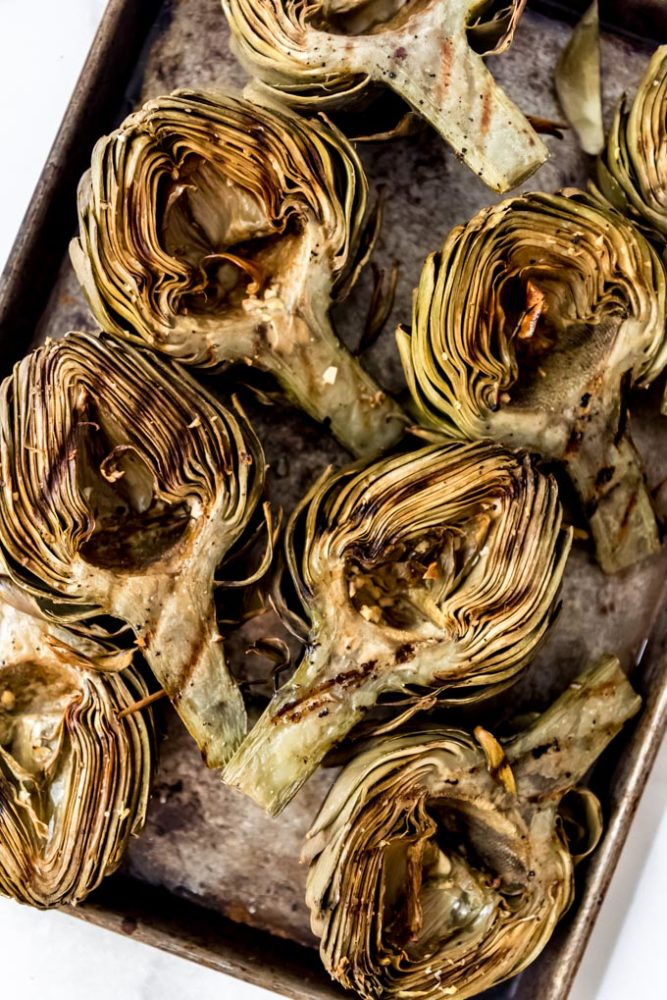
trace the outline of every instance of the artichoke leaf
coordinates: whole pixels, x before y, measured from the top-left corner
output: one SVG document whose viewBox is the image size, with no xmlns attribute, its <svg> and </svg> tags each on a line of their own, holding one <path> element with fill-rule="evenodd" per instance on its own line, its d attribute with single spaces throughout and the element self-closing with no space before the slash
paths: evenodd
<svg viewBox="0 0 667 1000">
<path fill-rule="evenodd" d="M 121 718 L 122 713 L 147 695 L 145 684 L 133 666 L 114 672 L 105 671 L 106 647 L 98 648 L 103 669 L 98 670 L 92 642 L 40 619 L 35 608 L 21 609 L 22 595 L 16 593 L 11 603 L 0 599 L 0 645 L 3 651 L 0 672 L 0 893 L 40 908 L 80 902 L 121 864 L 130 836 L 139 834 L 144 825 L 155 763 L 155 737 L 151 712 L 144 710 Z M 15 589 L 3 579 L 3 595 Z"/>
<path fill-rule="evenodd" d="M 321 0 L 304 4 L 297 0 L 221 0 L 233 35 L 235 52 L 250 73 L 256 75 L 253 92 L 303 109 L 334 108 L 359 102 L 379 83 L 399 94 L 415 112 L 429 122 L 452 147 L 455 152 L 489 187 L 502 192 L 512 188 L 536 170 L 549 153 L 523 114 L 509 99 L 484 64 L 483 56 L 504 50 L 512 39 L 526 0 L 353 0 L 343 3 Z"/>
<path fill-rule="evenodd" d="M 598 155 L 604 146 L 604 131 L 602 114 L 598 0 L 594 0 L 575 28 L 557 63 L 555 74 L 555 85 L 561 108 L 577 134 L 582 149 L 588 154 Z"/>
<path fill-rule="evenodd" d="M 382 451 L 403 434 L 403 413 L 337 339 L 328 314 L 333 301 L 346 295 L 371 251 L 366 220 L 367 182 L 358 156 L 342 134 L 321 122 L 308 122 L 284 111 L 270 111 L 235 98 L 182 90 L 150 101 L 95 147 L 90 170 L 82 178 L 78 193 L 79 237 L 70 244 L 73 264 L 97 322 L 108 334 L 144 343 L 188 365 L 218 369 L 236 362 L 272 372 L 288 396 L 315 419 L 328 422 L 334 434 L 355 455 Z"/>
<path fill-rule="evenodd" d="M 214 603 L 214 574 L 227 553 L 244 534 L 264 487 L 263 451 L 241 413 L 233 414 L 179 369 L 136 348 L 91 335 L 72 334 L 48 343 L 19 362 L 0 388 L 0 456 L 3 483 L 0 492 L 0 551 L 13 581 L 36 600 L 43 613 L 62 623 L 89 619 L 99 628 L 105 614 L 131 625 L 142 653 L 211 767 L 222 765 L 245 733 L 244 701 L 227 668 Z"/>
<path fill-rule="evenodd" d="M 297 508 L 287 527 L 286 562 L 310 622 L 305 655 L 294 676 L 278 690 L 264 713 L 223 772 L 223 778 L 275 814 L 283 808 L 325 756 L 379 700 L 394 692 L 419 702 L 431 692 L 452 703 L 478 700 L 509 684 L 533 654 L 549 628 L 571 539 L 561 528 L 561 512 L 555 481 L 539 472 L 531 460 L 493 445 L 441 443 L 365 466 L 360 463 L 338 473 L 325 473 Z"/>
<path fill-rule="evenodd" d="M 646 387 L 661 373 L 667 361 L 667 339 L 665 335 L 666 287 L 664 265 L 649 242 L 619 214 L 571 188 L 556 194 L 530 193 L 490 207 L 450 233 L 441 252 L 433 254 L 426 260 L 415 297 L 411 330 L 398 329 L 398 344 L 415 409 L 422 424 L 461 439 L 494 439 L 513 447 L 525 447 L 563 463 L 577 490 L 594 539 L 598 561 L 604 570 L 613 573 L 659 550 L 658 528 L 639 457 L 631 440 L 625 398 L 626 387 Z"/>
<path fill-rule="evenodd" d="M 639 710 L 640 703 L 615 657 L 605 656 L 581 675 L 529 729 L 503 744 L 484 731 L 481 739 L 461 730 L 431 724 L 368 741 L 340 773 L 308 834 L 303 859 L 310 862 L 306 892 L 313 930 L 320 938 L 320 955 L 331 976 L 366 1000 L 419 996 L 426 1000 L 452 996 L 465 1000 L 520 972 L 539 955 L 574 895 L 573 869 L 580 849 L 591 850 L 601 832 L 600 808 L 592 792 L 575 787 L 624 724 Z M 575 824 L 578 833 L 572 842 L 567 834 Z"/>
</svg>

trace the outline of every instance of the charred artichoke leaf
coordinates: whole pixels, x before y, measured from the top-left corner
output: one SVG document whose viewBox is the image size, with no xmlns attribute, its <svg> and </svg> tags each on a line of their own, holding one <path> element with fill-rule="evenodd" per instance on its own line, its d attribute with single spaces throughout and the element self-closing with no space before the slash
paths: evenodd
<svg viewBox="0 0 667 1000">
<path fill-rule="evenodd" d="M 656 49 L 639 84 L 635 98 L 631 106 L 624 97 L 617 108 L 607 138 L 606 147 L 597 161 L 596 192 L 639 225 L 660 236 L 662 244 L 667 236 L 667 45 Z"/>
<path fill-rule="evenodd" d="M 307 892 L 313 930 L 321 938 L 320 955 L 331 976 L 367 1000 L 392 997 L 469 998 L 518 973 L 539 955 L 574 895 L 573 868 L 582 839 L 590 851 L 601 834 L 600 809 L 592 793 L 571 791 L 628 719 L 637 712 L 641 704 L 614 657 L 605 657 L 581 676 L 532 727 L 504 746 L 481 727 L 473 733 L 441 727 L 415 729 L 369 742 L 340 773 L 308 835 L 304 853 L 310 864 Z M 572 796 L 587 804 L 577 813 L 582 827 L 572 845 L 561 809 L 571 816 Z"/>
<path fill-rule="evenodd" d="M 561 511 L 555 481 L 538 471 L 530 458 L 508 452 L 495 444 L 439 443 L 366 466 L 360 464 L 321 479 L 297 509 L 286 529 L 287 563 L 311 625 L 305 655 L 293 678 L 281 687 L 222 775 L 274 814 L 283 808 L 324 757 L 385 694 L 398 693 L 408 701 L 434 691 L 448 702 L 475 701 L 509 684 L 532 656 L 549 627 L 570 542 L 570 534 L 561 530 Z"/>
<path fill-rule="evenodd" d="M 21 594 L 7 603 L 7 581 L 3 581 L 3 597 L 0 601 L 0 647 L 2 651 L 0 674 L 0 893 L 40 908 L 80 902 L 122 862 L 130 836 L 139 834 L 144 825 L 155 761 L 155 738 L 150 708 L 118 717 L 148 694 L 144 681 L 132 666 L 109 673 L 107 648 L 99 646 L 99 663 L 92 643 L 36 617 L 36 607 L 27 612 Z"/>
<path fill-rule="evenodd" d="M 548 156 L 546 147 L 520 110 L 512 103 L 486 67 L 482 56 L 502 51 L 511 41 L 526 0 L 315 0 L 304 5 L 300 0 L 221 0 L 234 37 L 233 48 L 241 62 L 258 78 L 254 90 L 262 100 L 284 102 L 303 109 L 334 108 L 356 103 L 377 84 L 390 87 L 435 128 L 460 158 L 492 189 L 505 192 L 533 173 Z"/>
<path fill-rule="evenodd" d="M 19 362 L 0 388 L 0 550 L 13 581 L 36 599 L 46 615 L 64 622 L 110 615 L 130 625 L 146 659 L 211 768 L 221 765 L 240 741 L 246 729 L 243 699 L 226 667 L 213 596 L 214 573 L 228 551 L 243 534 L 263 489 L 264 463 L 262 450 L 241 413 L 232 413 L 179 368 L 134 347 L 90 335 L 73 333 L 43 346 Z"/>
<path fill-rule="evenodd" d="M 555 73 L 555 85 L 561 108 L 577 134 L 582 149 L 589 154 L 598 155 L 604 147 L 604 131 L 602 115 L 598 3 L 594 0 L 574 30 L 558 61 Z"/>
<path fill-rule="evenodd" d="M 645 387 L 660 374 L 667 360 L 665 329 L 665 274 L 663 264 L 647 240 L 619 214 L 574 189 L 555 194 L 532 193 L 513 198 L 484 210 L 449 234 L 442 251 L 431 255 L 425 263 L 414 302 L 412 331 L 398 330 L 398 343 L 416 411 L 423 423 L 461 439 L 493 438 L 513 447 L 526 447 L 563 462 L 579 494 L 591 528 L 598 559 L 604 571 L 614 572 L 654 552 L 660 547 L 656 523 L 641 464 L 626 423 L 625 387 Z"/>
<path fill-rule="evenodd" d="M 381 451 L 401 436 L 405 423 L 400 407 L 386 395 L 336 337 L 328 314 L 334 297 L 346 295 L 369 251 L 366 242 L 367 181 L 357 155 L 342 134 L 320 122 L 307 122 L 289 113 L 268 111 L 236 98 L 186 91 L 148 101 L 142 110 L 129 116 L 116 132 L 98 140 L 90 169 L 81 180 L 78 197 L 80 236 L 71 245 L 71 258 L 98 324 L 111 335 L 147 344 L 188 365 L 218 368 L 238 361 L 271 372 L 291 398 L 315 419 L 330 422 L 333 433 L 356 455 Z"/>
</svg>

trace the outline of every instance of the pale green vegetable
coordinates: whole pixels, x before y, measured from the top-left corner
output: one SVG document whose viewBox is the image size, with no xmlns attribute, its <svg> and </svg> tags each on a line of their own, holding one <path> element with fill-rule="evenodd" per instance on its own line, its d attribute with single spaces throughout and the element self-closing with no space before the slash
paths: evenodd
<svg viewBox="0 0 667 1000">
<path fill-rule="evenodd" d="M 569 190 L 555 194 L 530 193 L 485 209 L 450 233 L 442 250 L 426 259 L 414 301 L 412 330 L 399 330 L 398 340 L 406 375 L 420 422 L 461 439 L 494 439 L 513 447 L 526 447 L 563 463 L 576 489 L 589 522 L 599 562 L 606 572 L 615 572 L 659 550 L 657 526 L 640 459 L 631 439 L 627 417 L 626 389 L 647 386 L 661 373 L 667 361 L 665 274 L 663 264 L 649 242 L 619 214 L 580 192 Z"/>
<path fill-rule="evenodd" d="M 395 443 L 406 423 L 401 411 L 336 338 L 329 315 L 332 302 L 346 296 L 372 248 L 375 234 L 366 227 L 367 181 L 357 154 L 342 134 L 320 122 L 307 122 L 291 114 L 269 111 L 230 96 L 182 91 L 152 100 L 94 147 L 91 167 L 79 186 L 80 237 L 71 244 L 71 258 L 98 324 L 110 334 L 146 344 L 186 364 L 217 369 L 236 362 L 272 372 L 290 398 L 316 419 L 329 423 L 334 434 L 354 454 L 373 454 Z"/>
<path fill-rule="evenodd" d="M 242 414 L 229 411 L 179 368 L 136 348 L 92 335 L 71 334 L 41 347 L 20 361 L 0 388 L 0 553 L 14 582 L 37 600 L 44 613 L 61 622 L 91 620 L 91 634 L 98 634 L 108 614 L 131 626 L 145 658 L 211 767 L 222 765 L 245 733 L 244 701 L 226 666 L 214 600 L 214 573 L 232 547 L 243 535 L 264 487 L 263 452 Z"/>
<path fill-rule="evenodd" d="M 612 204 L 639 225 L 659 236 L 662 244 L 667 236 L 667 45 L 657 48 L 648 65 L 631 106 L 623 99 L 616 110 L 604 151 L 598 160 L 596 180 L 598 192 Z"/>
<path fill-rule="evenodd" d="M 499 742 L 480 726 L 471 733 L 435 725 L 373 739 L 364 745 L 337 778 L 307 838 L 304 853 L 310 864 L 307 892 L 313 930 L 319 936 L 322 961 L 333 978 L 366 1000 L 417 997 L 427 1000 L 465 1000 L 520 972 L 539 955 L 574 896 L 573 864 L 595 847 L 602 830 L 601 809 L 593 793 L 575 787 L 613 738 L 641 704 L 614 657 L 605 657 L 583 674 L 532 726 L 511 740 Z"/>
<path fill-rule="evenodd" d="M 598 0 L 594 0 L 574 30 L 558 61 L 555 73 L 556 90 L 561 107 L 577 135 L 582 148 L 586 153 L 595 155 L 601 152 L 604 145 L 604 130 L 602 116 Z"/>
<path fill-rule="evenodd" d="M 547 149 L 518 108 L 511 102 L 484 64 L 483 56 L 504 51 L 511 43 L 526 0 L 315 0 L 304 5 L 300 0 L 221 0 L 234 37 L 235 51 L 248 70 L 258 78 L 255 88 L 261 98 L 310 110 L 341 107 L 361 101 L 379 84 L 390 87 L 437 130 L 459 156 L 491 189 L 506 191 L 534 172 L 548 155 Z"/>
<path fill-rule="evenodd" d="M 294 676 L 281 687 L 222 775 L 273 813 L 283 808 L 334 745 L 385 695 L 399 693 L 407 705 L 436 698 L 453 703 L 478 700 L 509 684 L 532 657 L 552 621 L 571 536 L 561 529 L 561 512 L 555 480 L 539 472 L 531 460 L 491 444 L 439 443 L 366 466 L 359 465 L 321 478 L 297 508 L 287 528 L 286 559 L 308 621 L 301 624 L 307 650 Z"/>
<path fill-rule="evenodd" d="M 140 833 L 145 821 L 155 760 L 155 741 L 150 708 L 122 715 L 148 694 L 142 678 L 130 664 L 132 654 L 116 658 L 115 671 L 105 647 L 50 624 L 40 617 L 37 607 L 2 579 L 0 606 L 0 843 L 0 893 L 40 908 L 80 902 L 121 864 L 131 836 Z"/>
</svg>

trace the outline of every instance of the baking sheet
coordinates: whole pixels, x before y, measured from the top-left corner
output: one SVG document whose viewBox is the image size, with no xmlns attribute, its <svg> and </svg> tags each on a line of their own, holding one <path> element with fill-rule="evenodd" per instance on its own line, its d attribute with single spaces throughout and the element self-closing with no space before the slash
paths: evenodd
<svg viewBox="0 0 667 1000">
<path fill-rule="evenodd" d="M 126 866 L 127 892 L 141 892 L 141 885 L 153 886 L 158 899 L 182 898 L 212 913 L 206 946 L 185 940 L 183 950 L 215 965 L 216 914 L 233 923 L 296 942 L 295 967 L 314 943 L 304 902 L 305 872 L 298 862 L 301 841 L 333 777 L 324 769 L 314 776 L 280 818 L 271 819 L 240 794 L 223 787 L 215 775 L 204 771 L 198 754 L 174 717 L 168 715 L 161 763 L 146 830 L 132 846 Z M 606 579 L 592 562 L 585 544 L 577 544 L 567 569 L 561 616 L 536 661 L 510 693 L 483 706 L 474 718 L 493 729 L 505 716 L 546 705 L 593 656 L 608 650 L 618 653 L 629 669 L 642 656 L 638 677 L 645 690 L 660 691 L 660 639 L 647 645 L 650 635 L 665 635 L 665 623 L 658 622 L 665 576 L 666 553 L 620 576 Z M 385 185 L 385 222 L 374 260 L 386 268 L 397 258 L 401 265 L 395 306 L 383 335 L 363 359 L 386 388 L 400 393 L 403 384 L 392 334 L 397 322 L 409 322 L 411 295 L 425 255 L 440 245 L 449 229 L 495 198 L 428 129 L 405 141 L 359 146 L 372 186 Z M 164 4 L 141 62 L 122 103 L 124 112 L 135 103 L 180 86 L 241 89 L 246 77 L 229 52 L 227 27 L 217 0 L 174 0 Z M 288 510 L 326 464 L 345 462 L 345 453 L 304 417 L 284 405 L 268 408 L 247 402 L 271 464 L 269 488 L 273 499 Z M 553 91 L 553 69 L 570 27 L 527 11 L 508 54 L 488 60 L 495 76 L 525 113 L 560 119 Z M 588 924 L 579 923 L 588 907 L 567 918 L 553 945 L 528 973 L 494 993 L 494 997 L 562 998 Z M 642 72 L 649 49 L 638 42 L 607 34 L 601 43 L 606 116 L 624 89 L 632 92 Z M 69 264 L 65 259 L 33 342 L 74 329 L 93 329 Z M 667 421 L 659 417 L 656 392 L 635 401 L 634 435 L 645 460 L 650 487 L 657 489 L 667 476 Z M 548 190 L 585 183 L 590 163 L 567 132 L 563 140 L 547 139 L 553 157 L 522 187 Z M 593 779 L 604 798 L 607 815 L 622 816 L 618 809 L 639 786 L 646 767 L 632 769 L 620 750 L 612 750 Z M 351 347 L 358 342 L 370 294 L 370 277 L 365 275 L 349 300 L 334 312 L 338 331 Z M 635 750 L 633 760 L 644 765 L 657 738 L 662 709 L 658 704 L 647 719 L 643 757 Z M 85 912 L 113 923 L 112 909 L 122 907 L 112 888 Z M 279 959 L 272 988 L 293 990 L 285 967 L 282 982 Z M 313 996 L 338 995 L 316 976 Z M 626 780 L 611 779 L 611 766 L 620 761 Z M 145 917 L 132 918 L 124 932 L 137 933 Z M 270 966 L 269 950 L 263 949 L 257 960 Z M 218 383 L 223 391 L 234 385 L 234 376 Z M 246 937 L 238 946 L 239 962 L 248 942 Z M 168 946 L 171 931 L 163 930 L 161 943 Z M 567 968 L 556 957 L 568 953 Z M 246 970 L 248 979 L 267 980 Z M 583 872 L 592 877 L 596 861 Z"/>
</svg>

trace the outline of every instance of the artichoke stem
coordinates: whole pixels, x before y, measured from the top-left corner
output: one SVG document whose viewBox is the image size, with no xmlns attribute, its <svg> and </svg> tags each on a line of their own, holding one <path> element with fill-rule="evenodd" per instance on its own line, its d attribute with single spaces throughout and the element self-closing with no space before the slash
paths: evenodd
<svg viewBox="0 0 667 1000">
<path fill-rule="evenodd" d="M 548 150 L 525 117 L 496 83 L 481 56 L 470 48 L 467 34 L 470 0 L 457 0 L 448 6 L 446 17 L 441 4 L 433 4 L 430 12 L 421 15 L 419 37 L 415 36 L 411 21 L 402 29 L 380 35 L 358 36 L 351 52 L 348 38 L 339 41 L 340 68 L 348 67 L 352 58 L 356 72 L 367 74 L 392 88 L 442 135 L 462 160 L 491 188 L 499 192 L 507 191 L 532 174 L 548 156 Z"/>
<path fill-rule="evenodd" d="M 335 652 L 335 645 L 327 642 L 316 646 L 307 654 L 291 680 L 284 686 L 257 723 L 223 772 L 223 780 L 243 792 L 274 816 L 282 811 L 332 748 L 341 740 L 376 702 L 381 681 L 362 684 L 359 671 L 373 672 L 379 660 L 362 662 L 355 657 L 353 649 L 343 654 Z"/>
<path fill-rule="evenodd" d="M 195 741 L 208 767 L 217 768 L 225 764 L 245 735 L 246 715 L 242 696 L 226 665 L 223 641 L 218 631 L 214 602 L 209 598 L 210 588 L 187 573 L 154 577 L 148 602 L 129 599 L 126 617 L 135 627 L 139 646 L 155 677 L 167 694 L 189 733 Z M 143 621 L 139 621 L 142 604 L 144 608 Z"/>
<path fill-rule="evenodd" d="M 617 440 L 605 440 L 604 446 L 600 448 L 600 439 L 592 435 L 583 438 L 574 457 L 565 456 L 568 471 L 583 504 L 589 523 L 599 564 L 606 573 L 615 573 L 659 551 L 660 543 L 655 515 L 644 477 L 641 460 L 631 439 L 627 433 Z"/>
<path fill-rule="evenodd" d="M 639 711 L 641 699 L 633 690 L 616 657 L 607 654 L 581 674 L 545 713 L 528 729 L 506 746 L 506 753 L 516 781 L 519 796 L 524 799 L 560 795 L 576 785 L 627 721 Z"/>
<path fill-rule="evenodd" d="M 280 347 L 268 352 L 262 360 L 265 367 L 274 374 L 289 397 L 317 421 L 328 424 L 336 439 L 355 456 L 371 456 L 387 450 L 402 436 L 408 421 L 399 405 L 385 393 L 337 338 L 327 317 L 309 317 L 307 323 L 300 319 L 288 318 L 293 327 L 289 334 L 278 336 Z"/>
</svg>

